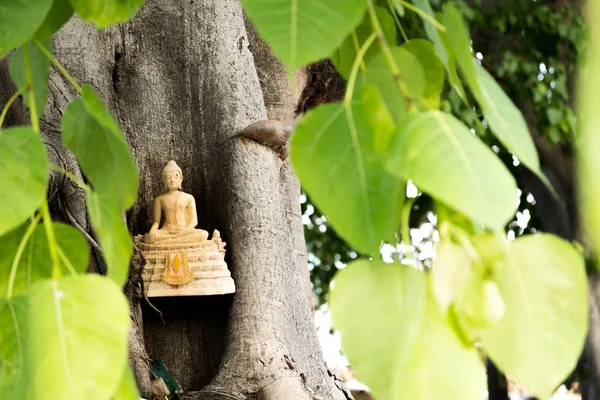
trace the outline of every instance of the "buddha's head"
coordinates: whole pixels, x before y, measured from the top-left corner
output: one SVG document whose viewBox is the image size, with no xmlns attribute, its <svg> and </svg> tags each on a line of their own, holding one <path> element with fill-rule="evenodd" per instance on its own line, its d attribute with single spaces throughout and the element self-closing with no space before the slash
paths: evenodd
<svg viewBox="0 0 600 400">
<path fill-rule="evenodd" d="M 174 162 L 176 161 L 170 160 L 166 165 L 163 170 L 162 174 L 163 182 L 167 190 L 182 190 L 181 186 L 183 177 L 181 168 Z"/>
</svg>

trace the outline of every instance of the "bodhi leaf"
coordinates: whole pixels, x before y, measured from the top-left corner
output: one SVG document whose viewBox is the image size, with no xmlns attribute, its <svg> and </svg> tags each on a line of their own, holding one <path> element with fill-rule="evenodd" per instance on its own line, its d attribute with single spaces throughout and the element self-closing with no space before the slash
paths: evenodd
<svg viewBox="0 0 600 400">
<path fill-rule="evenodd" d="M 356 372 L 358 378 L 370 387 L 376 399 L 404 399 L 437 400 L 441 398 L 453 400 L 479 400 L 485 389 L 483 367 L 475 350 L 462 344 L 443 317 L 428 287 L 425 274 L 408 266 L 372 261 L 356 261 L 338 273 L 331 295 L 331 306 L 334 325 L 342 334 L 343 347 Z"/>
<path fill-rule="evenodd" d="M 376 86 L 396 122 L 400 121 L 405 113 L 405 99 L 398 87 L 394 76 L 389 67 L 388 62 L 384 55 L 380 53 L 373 58 L 367 65 L 367 70 L 363 77 L 365 81 Z M 425 73 L 421 64 L 415 55 L 406 49 L 401 47 L 392 48 L 392 54 L 402 74 L 402 80 L 410 97 L 421 98 L 425 89 Z"/>
<path fill-rule="evenodd" d="M 29 338 L 32 371 L 28 381 L 34 399 L 71 399 L 106 400 L 115 392 L 123 375 L 127 354 L 129 322 L 129 307 L 120 287 L 104 277 L 92 274 L 68 277 L 57 280 L 47 280 L 36 282 L 30 289 L 29 329 L 32 333 Z"/>
<path fill-rule="evenodd" d="M 127 21 L 133 17 L 144 2 L 144 0 L 70 0 L 74 9 L 82 18 L 86 22 L 94 22 L 98 28 L 103 28 L 111 24 Z"/>
<path fill-rule="evenodd" d="M 19 46 L 27 40 L 31 38 L 36 31 L 43 22 L 52 5 L 52 0 L 23 0 L 19 1 L 11 0 L 0 0 L 0 59 L 7 55 L 12 48 Z"/>
<path fill-rule="evenodd" d="M 373 30 L 369 14 L 365 14 L 363 21 L 353 32 L 348 35 L 342 44 L 333 54 L 330 58 L 337 70 L 343 78 L 347 80 L 349 76 L 359 49 L 371 34 Z M 376 7 L 376 13 L 382 28 L 385 37 L 388 43 L 395 43 L 396 39 L 396 30 L 395 23 L 392 17 L 386 9 L 381 7 Z M 366 63 L 376 55 L 381 49 L 379 40 L 370 46 L 363 58 L 363 62 Z"/>
<path fill-rule="evenodd" d="M 107 199 L 101 197 L 95 192 L 88 190 L 86 197 L 90 217 L 99 237 L 99 239 L 107 265 L 107 276 L 120 286 L 124 285 L 127 279 L 129 268 L 129 263 L 133 248 L 133 242 L 124 221 L 123 213 Z"/>
<path fill-rule="evenodd" d="M 94 190 L 112 202 L 121 211 L 132 206 L 137 196 L 138 185 L 138 173 L 136 164 L 129 150 L 127 142 L 117 124 L 90 86 L 84 84 L 82 97 L 71 102 L 64 113 L 61 123 L 63 140 L 69 149 L 75 154 L 84 173 L 91 183 Z"/>
<path fill-rule="evenodd" d="M 342 104 L 328 104 L 315 108 L 307 113 L 297 126 L 291 142 L 291 155 L 294 168 L 311 198 L 324 213 L 338 234 L 360 251 L 366 253 L 374 253 L 378 252 L 381 241 L 395 231 L 399 221 L 397 206 L 402 182 L 386 172 L 381 155 L 381 141 L 385 142 L 386 133 L 390 126 L 390 117 L 373 118 L 373 115 L 387 114 L 385 109 L 373 110 L 377 103 L 372 100 L 377 97 L 377 89 L 370 85 L 362 88 L 362 95 L 349 106 Z M 365 106 L 369 106 L 369 112 L 364 111 Z"/>
<path fill-rule="evenodd" d="M 459 77 L 458 76 L 455 65 L 455 56 L 453 52 L 448 50 L 446 42 L 447 40 L 445 32 L 441 32 L 429 21 L 423 18 L 424 26 L 428 37 L 434 44 L 435 53 L 442 62 L 448 74 L 449 81 L 452 86 L 460 96 L 461 98 L 466 99 L 466 96 Z M 428 0 L 413 0 L 414 5 L 419 8 L 432 18 L 436 20 L 436 16 L 431 8 Z"/>
<path fill-rule="evenodd" d="M 459 121 L 453 116 L 436 111 L 410 115 L 402 122 L 391 149 L 387 170 L 406 180 L 410 179 L 421 189 L 433 197 L 469 217 L 484 224 L 493 230 L 500 231 L 514 214 L 517 204 L 517 187 L 513 177 L 493 152 L 476 137 Z"/>
<path fill-rule="evenodd" d="M 52 277 L 52 266 L 46 230 L 43 225 L 38 225 L 27 242 L 16 270 L 13 289 L 14 294 L 26 293 L 32 283 L 38 280 Z M 72 270 L 77 273 L 85 273 L 88 264 L 89 252 L 87 242 L 80 232 L 68 225 L 60 223 L 53 223 L 53 227 L 60 257 L 60 262 L 64 271 Z M 21 241 L 28 226 L 24 225 L 0 237 L 0 247 L 2 251 L 0 255 L 0 296 L 6 296 L 11 267 Z"/>
<path fill-rule="evenodd" d="M 520 111 L 502 89 L 494 79 L 482 66 L 476 65 L 476 72 L 480 90 L 477 99 L 481 106 L 486 119 L 491 130 L 501 143 L 510 151 L 517 156 L 520 161 L 532 171 L 538 175 L 542 175 L 538 157 L 533 141 L 526 123 Z"/>
<path fill-rule="evenodd" d="M 26 376 L 27 360 L 25 351 L 27 347 L 27 338 L 28 330 L 27 321 L 28 297 L 21 295 L 10 299 L 0 298 L 0 398 L 5 399 L 27 399 L 28 380 Z"/>
<path fill-rule="evenodd" d="M 362 20 L 367 6 L 367 0 L 334 0 L 326 1 L 304 0 L 243 0 L 242 3 L 246 12 L 260 34 L 269 44 L 275 53 L 287 67 L 288 71 L 294 71 L 301 66 L 330 56 L 340 45 L 343 41 Z"/>
<path fill-rule="evenodd" d="M 59 30 L 70 18 L 74 12 L 70 0 L 54 0 L 51 8 L 42 24 L 36 32 L 34 37 L 38 40 L 46 40 L 51 38 L 53 34 Z"/>
<path fill-rule="evenodd" d="M 418 270 L 399 264 L 386 264 L 382 262 L 359 260 L 351 263 L 337 274 L 330 296 L 330 303 L 334 325 L 342 334 L 342 342 L 345 353 L 351 362 L 360 380 L 369 386 L 376 398 L 387 399 L 398 399 L 401 391 L 398 382 L 406 366 L 413 345 L 421 333 L 426 302 L 426 276 Z"/>
<path fill-rule="evenodd" d="M 493 279 L 497 282 L 506 304 L 506 313 L 499 323 L 493 326 L 483 338 L 483 344 L 491 359 L 506 373 L 531 389 L 541 398 L 548 398 L 553 391 L 569 374 L 575 366 L 582 350 L 587 331 L 588 312 L 587 280 L 582 257 L 569 243 L 549 234 L 524 236 L 508 244 L 506 259 L 497 270 Z"/>
<path fill-rule="evenodd" d="M 436 245 L 436 253 L 431 276 L 432 292 L 441 310 L 445 312 L 455 298 L 462 290 L 468 279 L 472 269 L 472 263 L 468 256 L 461 246 L 455 244 L 450 242 L 441 242 Z"/>
<path fill-rule="evenodd" d="M 140 395 L 134 375 L 129 363 L 127 360 L 125 367 L 124 373 L 117 389 L 112 398 L 115 400 L 139 400 L 141 396 Z"/>
<path fill-rule="evenodd" d="M 436 55 L 434 49 L 434 45 L 429 41 L 422 39 L 414 39 L 405 43 L 401 46 L 416 56 L 423 68 L 425 85 L 421 95 L 422 99 L 422 104 L 431 109 L 439 109 L 439 98 L 443 89 L 445 75 L 444 74 L 444 66 Z"/>
<path fill-rule="evenodd" d="M 50 62 L 37 46 L 33 45 L 30 41 L 17 49 L 10 59 L 9 70 L 12 81 L 15 83 L 16 87 L 20 89 L 26 86 L 27 82 L 24 58 L 24 48 L 27 47 L 32 82 L 31 87 L 33 91 L 36 105 L 36 110 L 38 115 L 42 115 L 47 103 L 48 91 L 47 87 L 49 78 Z M 51 41 L 47 40 L 42 43 L 51 53 Z M 24 95 L 23 100 L 24 104 L 30 107 L 29 95 Z"/>
<path fill-rule="evenodd" d="M 45 198 L 47 174 L 47 158 L 45 146 L 39 134 L 29 127 L 14 127 L 0 131 L 0 182 L 2 182 L 2 206 L 0 210 L 0 236 L 20 225 L 40 207 Z"/>
<path fill-rule="evenodd" d="M 450 51 L 455 57 L 471 89 L 477 98 L 479 96 L 479 87 L 475 70 L 475 63 L 471 51 L 471 46 L 469 33 L 460 13 L 452 3 L 448 3 L 444 8 L 443 21 L 447 29 L 446 34 L 447 43 L 450 47 Z"/>
</svg>

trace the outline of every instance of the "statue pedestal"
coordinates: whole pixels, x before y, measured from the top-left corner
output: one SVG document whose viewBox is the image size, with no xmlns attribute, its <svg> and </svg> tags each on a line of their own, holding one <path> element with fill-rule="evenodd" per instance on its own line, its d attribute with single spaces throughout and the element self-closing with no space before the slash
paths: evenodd
<svg viewBox="0 0 600 400">
<path fill-rule="evenodd" d="M 198 243 L 191 243 L 152 245 L 142 242 L 142 235 L 134 237 L 135 245 L 141 250 L 146 262 L 143 266 L 142 259 L 137 253 L 133 258 L 134 265 L 143 268 L 142 277 L 145 291 L 148 297 L 189 296 L 220 295 L 219 294 L 235 293 L 235 285 L 224 259 L 225 250 L 221 248 L 218 243 L 213 240 L 208 240 Z"/>
</svg>

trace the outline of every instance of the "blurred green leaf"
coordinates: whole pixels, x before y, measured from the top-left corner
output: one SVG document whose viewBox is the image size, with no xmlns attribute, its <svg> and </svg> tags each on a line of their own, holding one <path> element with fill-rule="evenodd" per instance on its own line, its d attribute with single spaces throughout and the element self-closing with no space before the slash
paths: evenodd
<svg viewBox="0 0 600 400">
<path fill-rule="evenodd" d="M 329 104 L 320 106 L 308 112 L 297 126 L 291 140 L 291 156 L 294 168 L 311 198 L 324 213 L 338 234 L 361 252 L 370 253 L 377 253 L 382 240 L 395 231 L 399 221 L 397 207 L 401 186 L 400 180 L 389 175 L 385 170 L 382 158 L 376 147 L 389 127 L 389 118 L 373 118 L 374 106 L 372 102 L 375 88 L 371 86 L 361 89 L 362 95 L 347 108 L 342 104 Z M 368 99 L 369 104 L 364 104 L 363 95 Z M 364 112 L 367 105 L 370 112 Z"/>
<path fill-rule="evenodd" d="M 128 361 L 127 360 L 124 373 L 116 392 L 112 397 L 113 400 L 139 400 L 141 396 L 140 395 L 134 375 Z"/>
<path fill-rule="evenodd" d="M 433 43 L 423 39 L 412 39 L 401 46 L 415 55 L 423 68 L 425 85 L 421 95 L 422 99 L 422 104 L 431 109 L 439 109 L 439 99 L 443 89 L 445 77 L 444 66 L 437 56 L 436 56 Z"/>
<path fill-rule="evenodd" d="M 2 182 L 2 206 L 0 210 L 0 236 L 20 225 L 40 207 L 45 199 L 47 174 L 47 158 L 45 146 L 39 134 L 29 127 L 14 127 L 0 131 L 0 182 Z"/>
<path fill-rule="evenodd" d="M 460 121 L 449 115 L 436 111 L 410 115 L 401 123 L 391 150 L 390 158 L 388 162 L 388 170 L 399 177 L 412 180 L 419 188 L 449 206 L 496 231 L 501 231 L 514 214 L 517 206 L 517 188 L 514 178 L 493 152 L 469 131 Z"/>
<path fill-rule="evenodd" d="M 0 0 L 0 40 L 0 59 L 7 55 L 11 49 L 19 46 L 31 38 L 43 22 L 52 5 L 52 0 L 24 0 L 20 1 L 10 0 Z"/>
<path fill-rule="evenodd" d="M 82 18 L 86 22 L 94 22 L 98 28 L 103 28 L 111 24 L 128 21 L 135 15 L 145 0 L 70 0 L 74 9 Z"/>
<path fill-rule="evenodd" d="M 349 76 L 358 51 L 373 31 L 369 15 L 365 14 L 363 21 L 356 29 L 355 31 L 349 34 L 339 48 L 331 55 L 330 59 L 342 77 L 347 80 Z M 396 30 L 395 23 L 392 17 L 386 9 L 381 7 L 376 7 L 376 13 L 383 30 L 385 38 L 391 44 L 395 43 L 396 39 Z M 377 40 L 368 49 L 363 58 L 363 62 L 366 63 L 381 51 L 381 46 Z"/>
<path fill-rule="evenodd" d="M 63 115 L 61 123 L 63 140 L 69 149 L 75 154 L 82 169 L 95 191 L 108 200 L 122 211 L 132 206 L 136 198 L 139 184 L 137 166 L 130 152 L 126 141 L 115 120 L 107 110 L 90 86 L 84 84 L 82 97 L 71 102 Z"/>
<path fill-rule="evenodd" d="M 587 279 L 582 257 L 569 243 L 550 234 L 524 236 L 508 244 L 507 257 L 492 277 L 499 287 L 506 304 L 506 312 L 503 318 L 483 336 L 483 344 L 490 357 L 500 369 L 532 390 L 541 398 L 548 398 L 554 390 L 570 373 L 579 359 L 587 333 L 588 311 Z"/>
<path fill-rule="evenodd" d="M 29 334 L 27 313 L 29 306 L 29 297 L 21 295 L 10 299 L 0 298 L 0 398 L 5 399 L 29 399 L 28 388 L 27 356 L 26 350 L 28 343 L 28 336 Z"/>
<path fill-rule="evenodd" d="M 46 106 L 48 94 L 48 84 L 50 68 L 50 62 L 46 56 L 42 53 L 38 47 L 28 42 L 16 50 L 10 58 L 9 70 L 11 78 L 18 89 L 24 88 L 27 84 L 25 63 L 24 60 L 24 45 L 28 48 L 30 70 L 31 74 L 31 89 L 33 90 L 37 115 L 41 116 Z M 29 95 L 26 92 L 23 97 L 24 104 L 30 107 Z M 41 43 L 51 52 L 51 41 L 48 40 Z"/>
<path fill-rule="evenodd" d="M 436 253 L 431 276 L 432 292 L 441 310 L 445 312 L 456 297 L 463 289 L 471 273 L 472 267 L 472 262 L 462 247 L 450 242 L 441 242 L 436 245 Z"/>
<path fill-rule="evenodd" d="M 242 5 L 263 39 L 267 40 L 274 52 L 286 66 L 291 73 L 301 66 L 330 56 L 363 18 L 367 5 L 367 0 L 332 0 L 325 2 L 316 2 L 312 0 L 243 0 Z"/>
<path fill-rule="evenodd" d="M 37 31 L 34 36 L 38 40 L 43 41 L 51 38 L 53 34 L 59 30 L 71 17 L 73 15 L 74 11 L 69 0 L 54 0 L 51 8 L 42 24 Z"/>
</svg>

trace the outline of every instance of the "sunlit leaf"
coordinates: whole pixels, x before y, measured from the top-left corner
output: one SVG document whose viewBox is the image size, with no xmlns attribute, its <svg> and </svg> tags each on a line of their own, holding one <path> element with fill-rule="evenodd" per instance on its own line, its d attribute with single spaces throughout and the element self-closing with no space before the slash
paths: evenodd
<svg viewBox="0 0 600 400">
<path fill-rule="evenodd" d="M 410 115 L 402 122 L 391 150 L 388 166 L 389 171 L 405 179 L 410 179 L 421 189 L 433 197 L 449 206 L 496 231 L 500 231 L 515 213 L 517 202 L 517 188 L 514 178 L 491 150 L 476 137 L 459 121 L 450 115 L 435 111 Z"/>
<path fill-rule="evenodd" d="M 448 74 L 449 81 L 452 86 L 461 97 L 466 100 L 466 96 L 460 80 L 457 73 L 455 65 L 456 56 L 452 52 L 447 49 L 447 40 L 445 32 L 441 32 L 430 22 L 423 18 L 425 30 L 430 40 L 434 43 L 435 53 L 444 65 Z M 414 5 L 421 9 L 431 18 L 436 19 L 436 17 L 429 3 L 429 0 L 413 0 Z"/>
<path fill-rule="evenodd" d="M 472 262 L 461 246 L 448 242 L 441 242 L 436 245 L 436 254 L 431 275 L 432 291 L 435 298 L 442 311 L 445 311 L 458 294 L 462 291 L 472 270 Z"/>
<path fill-rule="evenodd" d="M 39 224 L 33 234 L 28 240 L 23 252 L 14 277 L 13 294 L 25 293 L 34 281 L 52 277 L 52 268 L 51 257 L 45 227 Z M 89 250 L 86 240 L 80 232 L 71 226 L 60 223 L 53 223 L 53 227 L 58 250 L 61 254 L 60 263 L 64 273 L 68 273 L 71 268 L 78 273 L 85 273 L 88 264 Z M 24 225 L 0 237 L 0 285 L 0 296 L 6 296 L 11 268 L 21 241 L 28 226 Z"/>
<path fill-rule="evenodd" d="M 246 12 L 260 34 L 270 45 L 274 52 L 286 66 L 289 71 L 293 71 L 301 66 L 330 56 L 350 33 L 361 21 L 365 12 L 367 4 L 367 0 L 334 0 L 326 1 L 304 0 L 243 0 L 242 3 Z"/>
<path fill-rule="evenodd" d="M 506 304 L 506 313 L 499 323 L 493 326 L 483 338 L 483 344 L 490 357 L 504 372 L 532 390 L 541 398 L 547 398 L 574 368 L 581 353 L 587 332 L 588 310 L 587 280 L 582 257 L 569 243 L 549 234 L 524 236 L 509 244 L 506 260 L 496 271 L 493 279 L 497 282 Z"/>
<path fill-rule="evenodd" d="M 373 117 L 373 99 L 375 87 L 369 86 L 363 89 L 362 97 L 366 96 L 369 104 L 365 104 L 361 97 L 353 102 L 351 107 L 346 107 L 342 104 L 329 104 L 321 106 L 308 112 L 297 126 L 291 142 L 291 155 L 294 168 L 311 198 L 324 213 L 338 234 L 359 250 L 366 253 L 376 253 L 382 240 L 395 232 L 399 219 L 397 208 L 401 185 L 400 180 L 386 172 L 380 152 L 381 140 L 385 140 L 385 133 L 389 127 L 389 117 L 380 119 Z M 369 114 L 364 109 L 365 105 L 369 107 Z"/>
<path fill-rule="evenodd" d="M 74 11 L 69 0 L 54 0 L 51 8 L 42 24 L 36 32 L 34 37 L 38 40 L 43 40 L 50 39 L 52 35 L 56 32 L 70 19 L 74 12 Z"/>
<path fill-rule="evenodd" d="M 434 45 L 429 41 L 422 39 L 412 39 L 401 46 L 415 55 L 423 68 L 425 85 L 421 95 L 422 100 L 422 104 L 429 108 L 435 109 L 439 108 L 439 98 L 443 89 L 445 76 L 444 71 L 444 67 L 440 60 L 435 53 Z"/>
<path fill-rule="evenodd" d="M 392 54 L 394 59 L 400 70 L 401 76 L 401 81 L 404 86 L 405 94 L 400 90 L 397 84 L 398 81 L 391 71 L 386 57 L 381 53 L 375 56 L 367 65 L 367 70 L 363 77 L 365 81 L 376 86 L 379 90 L 390 112 L 396 121 L 400 121 L 405 113 L 406 105 L 410 100 L 405 99 L 404 95 L 410 98 L 420 98 L 423 94 L 425 87 L 425 73 L 421 64 L 417 58 L 413 53 L 402 47 L 398 48 L 392 48 Z"/>
<path fill-rule="evenodd" d="M 331 55 L 330 59 L 344 79 L 348 79 L 358 51 L 373 31 L 371 20 L 369 14 L 365 14 L 363 21 L 354 32 L 349 34 L 339 48 Z M 385 39 L 392 44 L 396 42 L 396 29 L 394 20 L 387 10 L 381 7 L 376 7 L 376 13 L 383 30 Z M 365 64 L 377 54 L 381 51 L 380 45 L 377 40 L 368 49 L 363 58 Z"/>
<path fill-rule="evenodd" d="M 443 20 L 447 30 L 446 33 L 447 42 L 450 47 L 450 51 L 455 57 L 469 85 L 475 96 L 479 97 L 479 86 L 475 70 L 475 62 L 471 50 L 471 43 L 468 30 L 464 23 L 461 15 L 457 8 L 451 3 L 447 3 L 444 8 Z"/>
<path fill-rule="evenodd" d="M 19 46 L 32 37 L 33 35 L 43 22 L 52 5 L 52 0 L 22 0 L 18 1 L 12 0 L 0 0 L 0 58 L 6 56 L 11 49 Z"/>
<path fill-rule="evenodd" d="M 0 236 L 20 225 L 40 207 L 45 198 L 47 175 L 47 158 L 45 146 L 39 134 L 29 127 L 14 127 L 0 131 L 0 181 L 2 185 L 2 207 L 0 207 Z"/>
<path fill-rule="evenodd" d="M 536 149 L 527 125 L 520 111 L 493 78 L 482 66 L 476 65 L 476 72 L 480 90 L 478 99 L 490 128 L 499 141 L 510 151 L 517 156 L 522 163 L 535 173 L 542 175 Z"/>
<path fill-rule="evenodd" d="M 42 115 L 47 102 L 48 92 L 47 88 L 50 68 L 50 63 L 47 57 L 41 52 L 39 48 L 30 42 L 27 42 L 16 50 L 11 57 L 9 67 L 10 75 L 12 80 L 19 89 L 24 88 L 27 84 L 25 63 L 24 60 L 24 47 L 27 46 L 31 76 L 31 88 L 33 91 L 38 116 Z M 30 103 L 28 94 L 24 92 L 23 101 L 30 108 Z M 51 52 L 51 41 L 48 40 L 41 43 Z"/>
<path fill-rule="evenodd" d="M 342 334 L 342 345 L 360 380 L 369 386 L 376 398 L 387 399 L 399 399 L 403 389 L 399 384 L 406 369 L 412 348 L 422 331 L 426 300 L 426 280 L 424 274 L 407 266 L 373 261 L 357 261 L 350 264 L 336 275 L 335 284 L 330 295 L 330 303 L 334 325 Z"/>
<path fill-rule="evenodd" d="M 144 0 L 70 0 L 75 11 L 82 17 L 85 22 L 94 22 L 98 28 L 102 28 L 108 25 L 127 21 L 133 17 L 144 2 Z"/>
<path fill-rule="evenodd" d="M 133 246 L 132 240 L 124 220 L 123 213 L 108 200 L 99 197 L 97 193 L 89 192 L 86 197 L 91 220 L 99 236 L 100 244 L 103 250 L 103 254 L 108 266 L 107 276 L 117 283 L 118 285 L 123 286 L 127 279 L 129 268 L 129 262 L 132 254 Z"/>
<path fill-rule="evenodd" d="M 137 167 L 128 147 L 127 143 L 115 120 L 106 109 L 91 87 L 83 85 L 83 97 L 71 102 L 64 113 L 61 123 L 63 141 L 74 152 L 83 171 L 91 183 L 94 190 L 110 200 L 121 211 L 130 207 L 136 199 L 139 185 Z"/>
<path fill-rule="evenodd" d="M 29 331 L 32 333 L 29 338 L 32 372 L 28 380 L 34 399 L 69 399 L 106 400 L 116 391 L 124 371 L 127 355 L 129 320 L 129 307 L 121 288 L 108 279 L 94 274 L 89 274 L 55 280 L 48 280 L 37 282 L 30 288 Z"/>
<path fill-rule="evenodd" d="M 10 299 L 0 298 L 0 398 L 5 399 L 27 399 L 28 382 L 27 379 L 27 357 L 26 350 L 27 346 L 28 324 L 27 314 L 28 308 L 28 297 L 24 296 L 16 296 Z"/>
<path fill-rule="evenodd" d="M 133 372 L 130 366 L 128 360 L 126 363 L 125 370 L 116 392 L 112 397 L 113 400 L 140 400 L 140 395 Z"/>
</svg>

